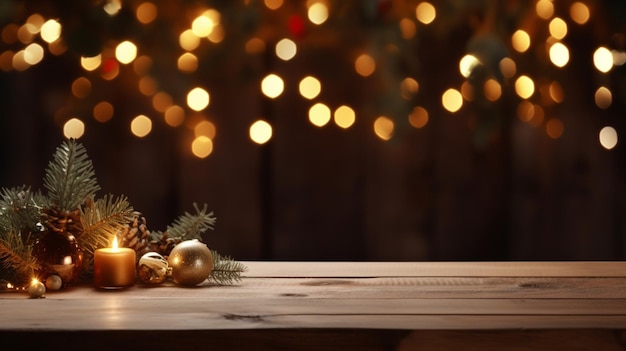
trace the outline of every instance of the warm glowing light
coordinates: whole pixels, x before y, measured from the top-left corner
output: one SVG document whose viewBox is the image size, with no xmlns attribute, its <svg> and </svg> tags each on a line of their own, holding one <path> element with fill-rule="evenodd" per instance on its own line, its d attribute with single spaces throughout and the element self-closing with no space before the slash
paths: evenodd
<svg viewBox="0 0 626 351">
<path fill-rule="evenodd" d="M 24 23 L 18 30 L 17 35 L 17 37 L 21 43 L 27 44 L 33 41 L 36 31 L 37 33 L 36 28 L 34 25 L 28 23 Z"/>
<path fill-rule="evenodd" d="M 61 24 L 57 21 L 53 19 L 47 21 L 41 26 L 40 35 L 43 40 L 48 43 L 54 42 L 60 38 L 62 29 Z"/>
<path fill-rule="evenodd" d="M 138 21 L 143 24 L 147 24 L 155 20 L 157 16 L 157 9 L 156 5 L 152 2 L 146 1 L 139 5 L 136 10 L 136 16 Z"/>
<path fill-rule="evenodd" d="M 335 110 L 334 115 L 334 121 L 336 125 L 342 128 L 346 129 L 352 126 L 356 119 L 356 115 L 354 110 L 348 106 L 342 105 Z"/>
<path fill-rule="evenodd" d="M 389 118 L 385 116 L 379 116 L 374 122 L 374 132 L 380 139 L 384 140 L 388 140 L 392 137 L 394 132 L 395 126 L 394 122 Z"/>
<path fill-rule="evenodd" d="M 417 29 L 416 25 L 414 21 L 408 18 L 404 18 L 400 20 L 399 25 L 402 37 L 405 39 L 410 39 L 414 37 L 416 35 Z"/>
<path fill-rule="evenodd" d="M 600 47 L 596 49 L 593 55 L 593 60 L 595 68 L 599 71 L 605 73 L 609 72 L 613 66 L 613 56 L 610 50 L 605 47 Z"/>
<path fill-rule="evenodd" d="M 248 40 L 245 45 L 245 52 L 249 54 L 256 54 L 261 53 L 266 50 L 265 49 L 265 43 L 262 39 L 254 37 Z"/>
<path fill-rule="evenodd" d="M 216 129 L 215 125 L 211 122 L 207 120 L 203 120 L 199 122 L 198 122 L 194 128 L 194 134 L 196 137 L 203 136 L 207 137 L 211 139 L 214 139 L 216 134 Z"/>
<path fill-rule="evenodd" d="M 275 10 L 279 8 L 283 5 L 283 0 L 264 0 L 264 3 L 267 8 L 273 10 Z"/>
<path fill-rule="evenodd" d="M 146 77 L 142 77 L 139 81 L 139 90 L 142 94 L 146 96 L 150 96 L 156 93 L 157 91 L 157 82 L 152 78 L 148 76 L 144 76 Z"/>
<path fill-rule="evenodd" d="M 249 133 L 250 139 L 254 142 L 258 144 L 265 144 L 271 139 L 272 135 L 272 129 L 271 125 L 267 122 L 263 120 L 257 120 L 251 125 L 249 129 Z"/>
<path fill-rule="evenodd" d="M 276 56 L 285 61 L 289 61 L 291 59 L 296 55 L 297 51 L 297 47 L 294 41 L 287 38 L 284 38 L 277 43 L 275 49 Z"/>
<path fill-rule="evenodd" d="M 153 96 L 152 101 L 152 105 L 155 110 L 159 112 L 163 112 L 164 113 L 169 107 L 173 105 L 173 99 L 168 93 L 162 92 L 158 92 Z"/>
<path fill-rule="evenodd" d="M 463 57 L 459 63 L 459 70 L 462 76 L 466 78 L 470 76 L 473 69 L 478 65 L 480 65 L 480 61 L 473 55 L 468 54 L 464 56 Z"/>
<path fill-rule="evenodd" d="M 195 18 L 192 23 L 191 29 L 194 35 L 198 37 L 207 37 L 212 31 L 215 25 L 216 25 L 211 18 L 206 16 L 202 15 Z"/>
<path fill-rule="evenodd" d="M 147 56 L 143 55 L 136 58 L 133 63 L 133 69 L 136 74 L 142 76 L 148 74 L 149 71 L 153 63 L 151 58 Z"/>
<path fill-rule="evenodd" d="M 130 127 L 132 134 L 140 138 L 147 136 L 151 132 L 152 128 L 152 122 L 150 118 L 144 115 L 138 115 L 131 121 L 131 125 Z"/>
<path fill-rule="evenodd" d="M 166 110 L 164 115 L 164 119 L 167 124 L 172 127 L 176 127 L 181 126 L 185 119 L 185 112 L 183 108 L 177 105 L 172 105 Z"/>
<path fill-rule="evenodd" d="M 485 81 L 483 88 L 484 94 L 486 99 L 490 101 L 496 101 L 501 97 L 502 93 L 502 88 L 500 84 L 496 79 L 490 78 Z"/>
<path fill-rule="evenodd" d="M 180 47 L 187 51 L 192 51 L 198 47 L 200 43 L 200 38 L 195 35 L 191 29 L 189 29 L 182 32 L 179 37 L 179 43 Z"/>
<path fill-rule="evenodd" d="M 601 130 L 599 134 L 599 139 L 600 143 L 604 148 L 608 150 L 612 149 L 617 145 L 618 141 L 618 136 L 617 132 L 613 127 L 609 126 L 604 126 Z"/>
<path fill-rule="evenodd" d="M 13 68 L 17 71 L 23 71 L 29 68 L 30 66 L 24 59 L 24 50 L 19 51 L 13 55 L 12 60 L 12 64 Z"/>
<path fill-rule="evenodd" d="M 42 61 L 43 60 L 44 54 L 44 50 L 42 46 L 37 43 L 30 43 L 24 50 L 24 60 L 30 65 L 35 65 Z"/>
<path fill-rule="evenodd" d="M 551 118 L 553 119 L 548 120 L 546 124 L 546 132 L 550 138 L 555 139 L 557 139 L 561 137 L 564 131 L 564 125 L 563 123 L 560 119 L 556 118 Z"/>
<path fill-rule="evenodd" d="M 121 0 L 108 0 L 106 4 L 104 4 L 103 8 L 106 13 L 111 16 L 115 15 L 120 11 L 122 7 Z"/>
<path fill-rule="evenodd" d="M 463 97 L 461 93 L 455 89 L 451 88 L 447 90 L 442 94 L 441 102 L 444 108 L 450 112 L 454 113 L 458 111 L 462 107 L 463 103 Z"/>
<path fill-rule="evenodd" d="M 77 139 L 83 136 L 85 131 L 85 125 L 80 119 L 76 118 L 71 118 L 64 124 L 63 129 L 63 133 L 66 138 L 73 138 Z"/>
<path fill-rule="evenodd" d="M 300 81 L 299 86 L 299 91 L 301 95 L 305 98 L 310 100 L 313 99 L 319 95 L 321 91 L 321 84 L 317 78 L 311 76 L 307 76 Z"/>
<path fill-rule="evenodd" d="M 364 77 L 370 76 L 375 71 L 376 65 L 374 59 L 370 56 L 366 54 L 360 54 L 355 61 L 355 69 L 358 74 Z"/>
<path fill-rule="evenodd" d="M 429 118 L 428 111 L 424 108 L 420 106 L 415 106 L 417 107 L 414 107 L 409 115 L 409 121 L 410 125 L 416 128 L 423 128 L 428 122 Z"/>
<path fill-rule="evenodd" d="M 58 40 L 53 42 L 48 45 L 48 50 L 52 55 L 59 56 L 63 54 L 67 51 L 68 48 L 66 44 L 63 40 Z"/>
<path fill-rule="evenodd" d="M 101 55 L 100 54 L 92 57 L 81 57 L 80 61 L 81 63 L 82 68 L 88 71 L 92 71 L 96 69 L 100 66 L 102 61 L 101 59 Z"/>
<path fill-rule="evenodd" d="M 309 7 L 308 12 L 308 17 L 310 21 L 314 24 L 319 25 L 325 22 L 328 18 L 328 8 L 325 3 L 320 2 L 316 2 Z"/>
<path fill-rule="evenodd" d="M 554 13 L 554 6 L 551 0 L 539 0 L 536 4 L 535 9 L 538 16 L 543 19 L 548 19 L 552 17 Z"/>
<path fill-rule="evenodd" d="M 212 31 L 208 36 L 207 38 L 210 42 L 215 43 L 219 43 L 223 40 L 225 36 L 225 32 L 224 27 L 220 24 L 219 24 L 214 27 Z"/>
<path fill-rule="evenodd" d="M 200 111 L 205 109 L 209 105 L 210 99 L 209 93 L 204 89 L 199 87 L 195 87 L 188 92 L 187 97 L 187 104 L 192 110 L 196 111 Z"/>
<path fill-rule="evenodd" d="M 123 41 L 116 47 L 115 52 L 115 56 L 118 61 L 123 64 L 128 64 L 132 62 L 136 58 L 137 54 L 137 48 L 135 44 L 129 41 Z"/>
<path fill-rule="evenodd" d="M 114 109 L 113 105 L 106 101 L 102 101 L 94 106 L 93 111 L 93 116 L 96 121 L 103 123 L 108 121 L 112 118 L 114 113 Z"/>
<path fill-rule="evenodd" d="M 269 74 L 262 80 L 261 85 L 261 90 L 264 95 L 272 99 L 277 97 L 281 95 L 284 90 L 284 83 L 281 77 L 275 74 Z"/>
<path fill-rule="evenodd" d="M 610 90 L 606 87 L 602 86 L 596 90 L 594 97 L 595 98 L 595 102 L 598 107 L 602 109 L 607 109 L 612 103 L 612 94 Z"/>
<path fill-rule="evenodd" d="M 585 4 L 581 2 L 574 2 L 570 7 L 570 16 L 573 21 L 580 25 L 586 24 L 590 17 L 590 12 L 589 7 Z"/>
<path fill-rule="evenodd" d="M 418 93 L 419 89 L 419 83 L 414 79 L 410 77 L 405 77 L 401 82 L 400 88 L 401 90 L 401 97 L 407 100 L 411 99 L 414 95 Z"/>
<path fill-rule="evenodd" d="M 71 86 L 71 90 L 73 95 L 78 98 L 84 98 L 88 96 L 91 92 L 92 90 L 92 86 L 91 82 L 86 78 L 84 77 L 80 77 L 76 79 L 75 79 Z"/>
<path fill-rule="evenodd" d="M 188 52 L 183 54 L 178 58 L 177 64 L 178 68 L 181 72 L 190 73 L 194 72 L 197 70 L 198 66 L 198 58 L 193 54 Z"/>
<path fill-rule="evenodd" d="M 311 107 L 308 114 L 309 120 L 313 125 L 320 127 L 324 126 L 330 121 L 331 117 L 331 111 L 329 107 L 322 103 L 317 103 Z"/>
<path fill-rule="evenodd" d="M 27 18 L 26 23 L 30 24 L 29 29 L 34 34 L 35 34 L 39 32 L 45 20 L 42 15 L 38 14 L 39 13 L 34 13 Z"/>
<path fill-rule="evenodd" d="M 206 158 L 212 153 L 213 149 L 213 143 L 211 139 L 205 136 L 197 136 L 193 141 L 191 147 L 192 152 L 196 157 L 201 158 Z"/>
<path fill-rule="evenodd" d="M 558 17 L 556 17 L 550 21 L 549 26 L 549 31 L 552 37 L 557 38 L 555 39 L 560 40 L 564 38 L 567 34 L 568 29 L 567 26 L 566 22 L 562 19 Z"/>
<path fill-rule="evenodd" d="M 517 67 L 516 68 L 516 63 L 511 58 L 505 57 L 499 63 L 499 68 L 502 74 L 505 78 L 509 78 L 513 77 L 516 73 Z"/>
<path fill-rule="evenodd" d="M 464 99 L 468 101 L 473 101 L 474 97 L 474 88 L 472 84 L 466 80 L 462 83 L 460 91 Z"/>
<path fill-rule="evenodd" d="M 515 82 L 515 90 L 518 96 L 524 99 L 528 99 L 533 95 L 535 90 L 535 86 L 533 80 L 529 77 L 525 75 L 521 75 Z"/>
<path fill-rule="evenodd" d="M 553 101 L 559 103 L 563 101 L 564 99 L 564 94 L 562 86 L 556 81 L 554 81 L 550 84 L 549 89 L 549 94 Z"/>
<path fill-rule="evenodd" d="M 556 42 L 550 47 L 549 52 L 549 56 L 551 61 L 555 66 L 560 67 L 564 67 L 569 61 L 569 50 L 564 44 L 560 42 Z"/>
<path fill-rule="evenodd" d="M 512 45 L 515 50 L 521 53 L 527 51 L 530 46 L 531 42 L 529 34 L 526 31 L 522 30 L 518 30 L 513 33 L 512 38 Z"/>
<path fill-rule="evenodd" d="M 434 6 L 428 2 L 421 2 L 416 8 L 416 17 L 418 21 L 422 23 L 427 25 L 431 23 L 435 20 L 436 16 L 436 10 Z"/>
</svg>

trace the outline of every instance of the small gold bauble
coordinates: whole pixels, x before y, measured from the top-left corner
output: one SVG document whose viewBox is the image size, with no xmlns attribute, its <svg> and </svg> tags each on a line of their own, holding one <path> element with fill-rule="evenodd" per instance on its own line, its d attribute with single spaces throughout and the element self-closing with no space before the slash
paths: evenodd
<svg viewBox="0 0 626 351">
<path fill-rule="evenodd" d="M 46 291 L 46 287 L 42 282 L 38 281 L 34 281 L 29 285 L 28 290 L 29 295 L 30 294 L 31 298 L 43 298 Z"/>
<path fill-rule="evenodd" d="M 50 290 L 57 290 L 61 289 L 62 285 L 62 280 L 60 276 L 58 275 L 54 275 L 54 274 L 47 277 L 45 283 L 46 288 Z"/>
<path fill-rule="evenodd" d="M 140 281 L 147 284 L 159 284 L 164 282 L 167 277 L 168 269 L 168 262 L 163 256 L 156 252 L 148 252 L 141 257 L 138 263 L 137 274 Z"/>
<path fill-rule="evenodd" d="M 199 284 L 208 278 L 213 269 L 213 263 L 211 251 L 205 244 L 196 239 L 180 242 L 172 249 L 168 258 L 168 263 L 171 268 L 171 274 L 174 282 L 181 285 L 192 286 Z"/>
</svg>

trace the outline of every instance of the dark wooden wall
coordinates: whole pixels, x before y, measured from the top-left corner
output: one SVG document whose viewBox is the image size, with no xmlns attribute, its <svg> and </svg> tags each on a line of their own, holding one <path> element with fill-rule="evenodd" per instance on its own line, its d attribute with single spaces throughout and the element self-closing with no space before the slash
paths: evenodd
<svg viewBox="0 0 626 351">
<path fill-rule="evenodd" d="M 239 259 L 302 260 L 600 260 L 626 259 L 625 152 L 622 140 L 614 150 L 603 150 L 598 141 L 599 128 L 608 123 L 623 131 L 624 97 L 616 94 L 612 108 L 602 111 L 593 105 L 594 77 L 589 60 L 592 38 L 581 31 L 579 54 L 572 57 L 568 73 L 559 74 L 567 99 L 556 109 L 549 111 L 563 120 L 566 132 L 557 141 L 546 136 L 545 127 L 534 127 L 516 118 L 516 96 L 506 89 L 502 100 L 490 107 L 467 103 L 457 115 L 445 112 L 439 104 L 442 91 L 461 82 L 456 67 L 471 33 L 463 24 L 451 30 L 423 37 L 419 54 L 421 61 L 419 103 L 430 110 L 429 125 L 418 130 L 399 122 L 395 138 L 385 143 L 374 135 L 371 125 L 377 116 L 371 102 L 386 88 L 381 77 L 360 78 L 351 73 L 337 42 L 321 42 L 300 51 L 297 61 L 288 65 L 262 57 L 228 57 L 228 64 L 220 65 L 221 77 L 242 77 L 207 82 L 212 102 L 207 116 L 218 128 L 213 155 L 199 160 L 188 153 L 192 133 L 185 127 L 169 128 L 156 115 L 153 133 L 141 140 L 130 135 L 127 125 L 132 115 L 150 103 L 117 91 L 115 118 L 104 125 L 91 120 L 87 110 L 83 111 L 88 130 L 82 140 L 93 161 L 103 193 L 125 194 L 136 209 L 146 214 L 150 228 L 162 230 L 184 211 L 193 211 L 192 203 L 208 204 L 218 218 L 216 230 L 207 233 L 206 241 L 220 252 Z M 62 139 L 60 123 L 55 121 L 55 113 L 64 102 L 73 77 L 80 72 L 72 64 L 55 57 L 26 71 L 0 73 L 0 180 L 3 186 L 30 184 L 39 189 L 47 162 Z M 331 67 L 346 77 L 324 87 L 323 99 L 334 109 L 344 100 L 357 109 L 357 123 L 346 131 L 331 124 L 320 129 L 307 121 L 308 104 L 294 89 L 304 72 Z M 289 89 L 277 100 L 261 98 L 258 86 L 261 73 L 269 69 L 282 74 Z M 248 126 L 259 117 L 272 122 L 275 132 L 271 143 L 259 147 L 248 139 Z"/>
</svg>

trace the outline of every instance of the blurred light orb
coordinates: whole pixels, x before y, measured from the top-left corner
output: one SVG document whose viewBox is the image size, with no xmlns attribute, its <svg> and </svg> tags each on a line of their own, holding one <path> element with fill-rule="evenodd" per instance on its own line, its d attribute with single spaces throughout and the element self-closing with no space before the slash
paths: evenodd
<svg viewBox="0 0 626 351">
<path fill-rule="evenodd" d="M 564 67 L 569 61 L 570 56 L 569 55 L 569 51 L 567 47 L 561 42 L 557 42 L 552 45 L 549 50 L 549 56 L 552 63 L 556 66 L 560 68 Z"/>
<path fill-rule="evenodd" d="M 212 153 L 213 149 L 213 142 L 209 137 L 201 135 L 195 138 L 192 143 L 191 148 L 193 155 L 199 158 L 206 158 Z"/>
<path fill-rule="evenodd" d="M 379 116 L 374 122 L 374 133 L 381 139 L 386 141 L 390 140 L 394 133 L 395 125 L 393 121 L 389 118 L 385 116 Z"/>
<path fill-rule="evenodd" d="M 65 122 L 63 129 L 63 133 L 66 138 L 73 138 L 77 139 L 83 136 L 85 131 L 85 124 L 80 119 L 76 118 L 72 118 Z"/>
<path fill-rule="evenodd" d="M 451 88 L 445 91 L 442 95 L 441 101 L 444 108 L 448 111 L 454 113 L 461 109 L 463 102 L 463 98 L 462 93 L 455 89 Z"/>
<path fill-rule="evenodd" d="M 597 106 L 602 109 L 607 109 L 612 103 L 612 95 L 611 90 L 606 87 L 602 86 L 597 89 L 594 95 L 594 99 Z"/>
<path fill-rule="evenodd" d="M 41 27 L 40 31 L 40 35 L 43 40 L 48 43 L 54 42 L 60 38 L 62 30 L 61 24 L 57 20 L 51 19 L 44 23 Z"/>
<path fill-rule="evenodd" d="M 555 39 L 560 40 L 564 38 L 567 34 L 568 30 L 566 22 L 562 19 L 558 17 L 554 17 L 550 22 L 549 25 L 549 31 L 552 37 L 557 38 Z"/>
<path fill-rule="evenodd" d="M 319 95 L 321 91 L 321 85 L 320 81 L 316 78 L 312 76 L 307 76 L 300 81 L 299 86 L 299 91 L 301 95 L 305 98 L 310 100 L 313 99 Z"/>
<path fill-rule="evenodd" d="M 352 126 L 356 120 L 356 116 L 355 112 L 350 106 L 342 105 L 335 110 L 334 115 L 334 120 L 335 124 L 341 128 L 346 129 Z"/>
<path fill-rule="evenodd" d="M 416 10 L 416 17 L 418 21 L 422 23 L 427 25 L 431 23 L 435 20 L 436 16 L 436 9 L 431 3 L 427 2 L 422 2 L 417 5 Z"/>
<path fill-rule="evenodd" d="M 261 90 L 264 95 L 270 98 L 276 98 L 282 94 L 284 90 L 284 83 L 282 78 L 275 74 L 270 74 L 263 78 L 261 85 Z"/>
<path fill-rule="evenodd" d="M 195 87 L 188 92 L 187 97 L 187 103 L 190 108 L 195 111 L 201 111 L 208 107 L 210 101 L 210 97 L 208 92 L 204 89 L 199 87 Z"/>
<path fill-rule="evenodd" d="M 614 63 L 613 60 L 613 56 L 610 50 L 605 47 L 600 47 L 594 51 L 593 58 L 594 65 L 597 70 L 603 73 L 609 72 L 612 68 Z"/>
<path fill-rule="evenodd" d="M 326 105 L 322 103 L 315 103 L 309 110 L 308 117 L 309 115 L 309 121 L 314 125 L 318 127 L 325 126 L 331 119 L 331 112 L 330 108 Z"/>
<path fill-rule="evenodd" d="M 138 21 L 143 24 L 147 24 L 155 20 L 157 16 L 157 8 L 155 4 L 151 2 L 147 1 L 142 3 L 137 7 L 136 12 L 136 16 Z"/>
<path fill-rule="evenodd" d="M 185 112 L 183 108 L 177 105 L 172 105 L 165 111 L 164 118 L 166 123 L 171 127 L 176 127 L 181 126 L 185 119 Z"/>
<path fill-rule="evenodd" d="M 354 66 L 357 73 L 363 77 L 367 77 L 374 73 L 376 68 L 376 64 L 374 60 L 370 55 L 366 54 L 360 54 L 355 61 Z"/>
<path fill-rule="evenodd" d="M 608 150 L 613 149 L 617 145 L 618 141 L 618 136 L 617 132 L 613 127 L 609 126 L 604 126 L 599 133 L 599 142 L 604 148 Z"/>
<path fill-rule="evenodd" d="M 328 8 L 326 4 L 322 2 L 314 2 L 308 9 L 307 15 L 310 21 L 315 25 L 319 25 L 325 22 L 328 18 Z"/>
<path fill-rule="evenodd" d="M 520 29 L 514 32 L 511 39 L 511 42 L 514 49 L 519 52 L 522 53 L 528 50 L 531 44 L 531 40 L 529 34 L 525 31 Z"/>
<path fill-rule="evenodd" d="M 475 67 L 481 64 L 479 60 L 473 55 L 469 54 L 463 56 L 461 60 L 459 62 L 459 70 L 462 76 L 466 78 L 470 76 L 472 72 Z"/>
<path fill-rule="evenodd" d="M 577 1 L 573 3 L 570 7 L 570 16 L 573 21 L 580 25 L 587 23 L 590 18 L 590 12 L 589 8 L 586 4 Z"/>
<path fill-rule="evenodd" d="M 30 43 L 24 50 L 24 61 L 30 65 L 35 65 L 42 61 L 44 56 L 44 49 L 40 44 L 36 43 Z"/>
<path fill-rule="evenodd" d="M 409 115 L 409 124 L 415 128 L 422 128 L 427 124 L 429 119 L 428 112 L 426 109 L 420 106 L 415 106 L 417 107 L 414 107 Z"/>
<path fill-rule="evenodd" d="M 296 55 L 297 51 L 297 47 L 294 41 L 287 38 L 283 38 L 276 44 L 275 48 L 275 52 L 278 58 L 284 61 L 288 61 L 292 59 Z"/>
<path fill-rule="evenodd" d="M 151 132 L 152 128 L 152 122 L 150 118 L 144 115 L 137 115 L 131 122 L 130 128 L 133 135 L 138 136 L 136 137 L 142 138 L 146 136 Z"/>
<path fill-rule="evenodd" d="M 115 52 L 115 56 L 118 61 L 123 64 L 128 64 L 132 62 L 136 58 L 137 54 L 137 46 L 130 41 L 123 41 L 116 46 Z"/>
<path fill-rule="evenodd" d="M 525 75 L 521 75 L 515 82 L 515 90 L 518 96 L 524 99 L 528 99 L 533 95 L 535 90 L 535 86 L 533 80 L 529 77 Z"/>
<path fill-rule="evenodd" d="M 92 57 L 81 57 L 80 59 L 82 68 L 88 71 L 93 71 L 98 68 L 101 64 L 102 62 L 102 58 L 101 53 L 97 55 Z"/>
<path fill-rule="evenodd" d="M 258 144 L 265 144 L 271 139 L 272 135 L 272 129 L 271 125 L 267 122 L 263 120 L 257 120 L 251 125 L 249 129 L 249 133 L 250 139 L 254 142 Z"/>
</svg>

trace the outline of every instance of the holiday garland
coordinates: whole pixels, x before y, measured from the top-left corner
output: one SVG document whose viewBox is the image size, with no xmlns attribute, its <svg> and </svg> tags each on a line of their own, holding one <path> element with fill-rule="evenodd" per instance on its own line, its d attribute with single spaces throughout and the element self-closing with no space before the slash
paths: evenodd
<svg viewBox="0 0 626 351">
<path fill-rule="evenodd" d="M 201 207 L 194 203 L 195 213 L 185 212 L 163 231 L 151 231 L 147 229 L 145 217 L 133 208 L 125 196 L 115 196 L 110 194 L 97 198 L 96 193 L 100 190 L 92 163 L 83 145 L 73 139 L 67 139 L 58 147 L 46 169 L 44 180 L 45 192 L 32 190 L 28 185 L 0 189 L 0 279 L 11 283 L 15 286 L 24 286 L 34 278 L 44 279 L 51 274 L 46 257 L 57 250 L 58 236 L 68 240 L 69 250 L 76 246 L 77 251 L 63 254 L 72 256 L 76 266 L 71 275 L 64 276 L 63 286 L 71 285 L 76 274 L 89 278 L 93 273 L 93 257 L 95 250 L 109 246 L 112 236 L 118 236 L 122 247 L 129 247 L 136 251 L 138 259 L 149 252 L 166 258 L 177 245 L 187 240 L 202 241 L 202 234 L 209 229 L 214 229 L 216 218 L 206 205 Z M 207 279 L 211 283 L 221 285 L 232 284 L 240 280 L 247 267 L 228 256 L 223 256 L 211 249 L 212 270 Z"/>
</svg>

